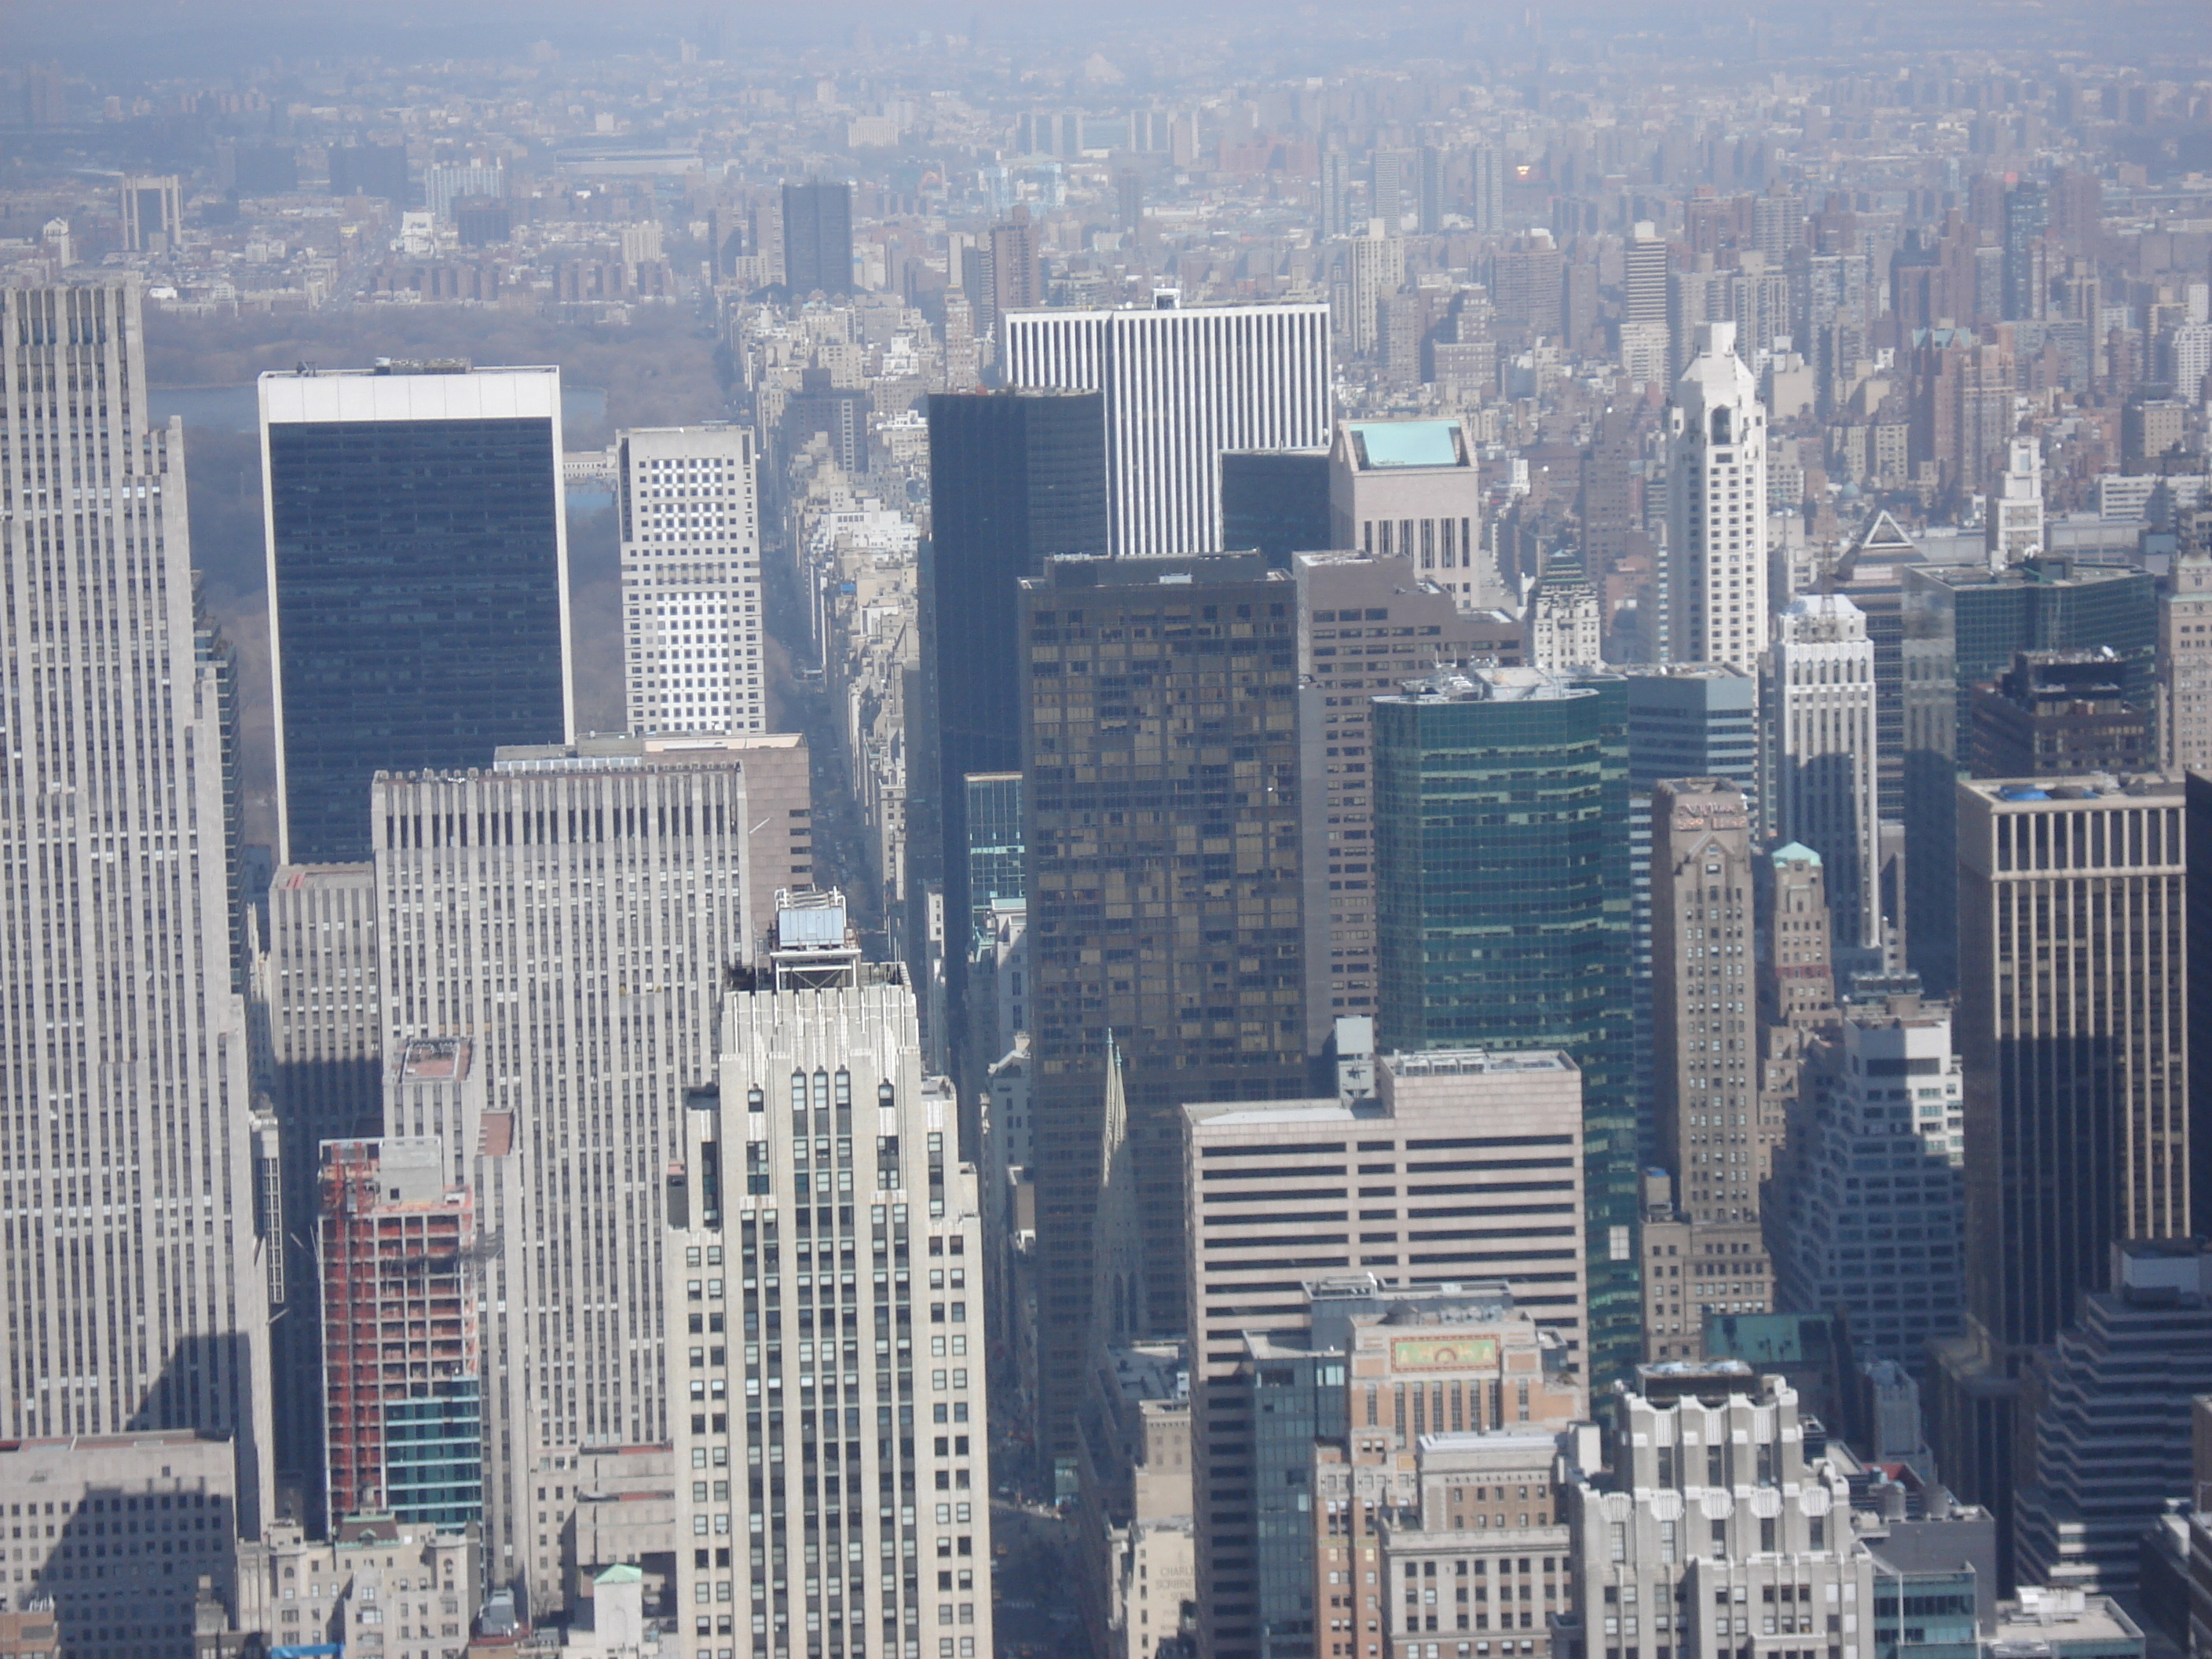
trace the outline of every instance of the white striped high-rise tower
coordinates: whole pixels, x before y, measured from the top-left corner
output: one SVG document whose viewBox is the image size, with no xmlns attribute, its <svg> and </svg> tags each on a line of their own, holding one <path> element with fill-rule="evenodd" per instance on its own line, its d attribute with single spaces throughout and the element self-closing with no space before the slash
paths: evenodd
<svg viewBox="0 0 2212 1659">
<path fill-rule="evenodd" d="M 0 704 L 0 1437 L 14 1438 L 186 1427 L 229 1432 L 239 1447 L 241 1523 L 256 1530 L 270 1502 L 267 1266 L 256 1226 L 269 1227 L 258 1187 L 245 1011 L 234 988 L 222 706 L 228 669 L 195 617 L 180 430 L 148 422 L 140 293 L 134 284 L 0 288 L 0 574 L 6 649 Z"/>
<path fill-rule="evenodd" d="M 1115 556 L 1168 556 L 1219 550 L 1221 545 L 1220 462 L 1224 451 L 1325 448 L 1333 433 L 1329 307 L 1316 303 L 1182 307 L 1174 289 L 1162 289 L 1151 309 L 1013 311 L 1004 317 L 1001 363 L 1008 387 L 1103 392 L 1105 407 L 1110 549 Z"/>
</svg>

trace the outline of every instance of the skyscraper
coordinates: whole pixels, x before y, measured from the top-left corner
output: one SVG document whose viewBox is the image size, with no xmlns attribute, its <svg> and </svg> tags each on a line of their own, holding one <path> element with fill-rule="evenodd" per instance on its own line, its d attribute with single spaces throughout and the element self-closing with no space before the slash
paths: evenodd
<svg viewBox="0 0 2212 1659">
<path fill-rule="evenodd" d="M 1778 839 L 1810 847 L 1820 857 L 1835 920 L 1835 948 L 1859 968 L 1879 967 L 1885 945 L 1881 904 L 1877 729 L 1874 646 L 1867 637 L 1863 617 L 1848 597 L 1814 593 L 1794 599 L 1778 620 L 1765 662 L 1765 805 L 1768 822 Z"/>
<path fill-rule="evenodd" d="M 947 923 L 965 928 L 975 901 L 966 864 L 968 774 L 1013 772 L 1020 769 L 1024 681 L 1017 652 L 1021 582 L 1039 575 L 1054 555 L 1103 554 L 1108 540 L 1106 448 L 1102 398 L 1097 392 L 1027 392 L 933 395 L 928 404 L 933 534 L 922 544 L 920 598 L 925 699 L 933 712 L 937 749 L 934 772 Z M 969 936 L 946 940 L 954 1015 L 961 1011 Z M 981 1066 L 1000 1058 L 996 1053 L 973 1057 Z"/>
<path fill-rule="evenodd" d="M 1349 315 L 1340 319 L 1340 334 L 1353 355 L 1364 356 L 1375 351 L 1378 337 L 1378 307 L 1403 286 L 1405 276 L 1405 246 L 1394 221 L 1379 216 L 1370 221 L 1366 232 L 1348 240 L 1345 254 L 1348 276 Z"/>
<path fill-rule="evenodd" d="M 1226 451 L 1322 447 L 1331 438 L 1332 380 L 1328 307 L 1316 303 L 1183 307 L 1175 289 L 1163 289 L 1150 309 L 1021 311 L 1004 318 L 1003 376 L 1010 387 L 1098 391 L 1104 398 L 1110 552 L 1116 556 L 1162 556 L 1212 551 L 1221 546 L 1219 460 Z"/>
<path fill-rule="evenodd" d="M 742 739 L 629 739 L 505 750 L 488 771 L 380 775 L 373 819 L 386 1016 L 386 1133 L 440 1137 L 449 1171 L 475 1193 L 484 1301 L 485 1540 L 492 1583 L 526 1584 L 533 1607 L 562 1602 L 560 1534 L 576 1489 L 565 1502 L 532 1499 L 549 1468 L 570 1468 L 584 1446 L 658 1443 L 669 1438 L 671 1369 L 664 1349 L 662 1181 L 685 1090 L 712 1073 L 714 1012 L 726 974 L 745 958 L 750 805 Z"/>
<path fill-rule="evenodd" d="M 1362 1422 L 1407 1449 L 1425 1432 L 1567 1419 L 1586 1402 L 1580 1243 L 1580 1080 L 1571 1060 L 1555 1051 L 1442 1050 L 1383 1056 L 1376 1064 L 1377 1099 L 1348 1103 L 1334 1097 L 1257 1104 L 1193 1102 L 1182 1112 L 1191 1263 L 1193 1432 L 1201 1636 L 1213 1655 L 1322 1654 L 1334 1601 L 1316 1595 L 1309 1571 L 1323 1504 L 1303 1502 L 1313 1439 Z M 1297 1396 L 1282 1387 L 1302 1370 L 1294 1355 L 1336 1351 L 1349 1362 L 1311 1374 L 1322 1413 L 1302 1421 Z M 1495 1325 L 1501 1306 L 1541 1328 L 1542 1369 L 1525 1325 L 1516 1344 Z M 1382 1328 L 1370 1345 L 1352 1340 L 1346 1320 Z"/>
<path fill-rule="evenodd" d="M 487 767 L 499 744 L 562 741 L 574 728 L 558 369 L 472 369 L 460 362 L 380 363 L 370 371 L 269 373 L 259 380 L 276 744 L 279 863 L 363 862 L 368 858 L 370 781 L 377 771 Z"/>
<path fill-rule="evenodd" d="M 1959 1495 L 1994 1509 L 2008 1549 L 2021 1375 L 2031 1351 L 2051 1343 L 2073 1317 L 2081 1293 L 2106 1289 L 2115 1243 L 2185 1237 L 2191 1231 L 2190 994 L 2184 794 L 2178 784 L 2153 777 L 2113 791 L 2081 782 L 1978 781 L 1958 783 L 1958 1043 L 1964 1082 L 1967 1333 L 1936 1348 L 1932 1441 Z"/>
<path fill-rule="evenodd" d="M 2212 511 L 2202 509 L 2182 517 L 2182 542 L 2171 565 L 2168 591 L 2160 601 L 2159 652 L 2159 730 L 2165 746 L 2165 764 L 2171 769 L 2212 769 Z"/>
<path fill-rule="evenodd" d="M 811 1652 L 830 1659 L 920 1653 L 925 1638 L 957 1659 L 992 1655 L 991 1532 L 982 1235 L 975 1166 L 960 1162 L 953 1097 L 945 1079 L 923 1076 L 915 998 L 900 965 L 861 962 L 837 895 L 821 892 L 785 908 L 766 957 L 737 975 L 721 1008 L 713 1085 L 687 1090 L 666 1167 L 665 1312 L 675 1462 L 675 1651 L 688 1659 Z"/>
<path fill-rule="evenodd" d="M 1471 670 L 1375 700 L 1373 757 L 1380 1048 L 1564 1048 L 1583 1072 L 1591 1376 L 1608 1376 L 1641 1356 L 1632 1237 L 1637 1212 L 1637 1153 L 1629 975 L 1625 687 L 1616 678 L 1575 679 L 1526 668 Z"/>
<path fill-rule="evenodd" d="M 1291 562 L 1298 598 L 1300 674 L 1308 685 L 1300 707 L 1300 784 L 1304 792 L 1302 875 L 1304 884 L 1306 1012 L 1309 1051 L 1318 1053 L 1339 1017 L 1373 1017 L 1376 1011 L 1375 822 L 1371 750 L 1373 699 L 1445 664 L 1462 663 L 1476 651 L 1476 630 L 1459 612 L 1451 594 L 1415 575 L 1413 558 L 1331 552 L 1299 554 Z"/>
<path fill-rule="evenodd" d="M 1373 556 L 1406 558 L 1420 581 L 1434 583 L 1452 595 L 1462 609 L 1474 610 L 1511 602 L 1484 550 L 1483 489 L 1471 435 L 1458 420 L 1360 420 L 1339 422 L 1330 452 L 1329 501 L 1333 546 Z"/>
<path fill-rule="evenodd" d="M 198 661 L 180 430 L 148 426 L 140 289 L 128 283 L 0 289 L 0 463 L 13 491 L 0 549 L 10 600 L 11 669 L 0 698 L 9 757 L 0 792 L 0 840 L 13 872 L 0 890 L 0 999 L 10 1052 L 0 1139 L 12 1184 L 1 1366 L 9 1438 L 201 1428 L 234 1437 L 241 1523 L 250 1535 L 270 1516 L 269 1260 L 283 1218 L 267 1213 L 255 1154 L 246 1011 L 231 988 L 230 895 L 225 890 L 224 764 L 216 665 Z"/>
<path fill-rule="evenodd" d="M 327 1514 L 333 1521 L 381 1511 L 401 1522 L 459 1527 L 480 1519 L 483 1512 L 483 1425 L 477 1292 L 471 1253 L 477 1234 L 471 1194 L 450 1178 L 441 1139 L 396 1137 L 325 1143 L 319 1220 L 323 1347 L 321 1368 L 329 1447 Z"/>
<path fill-rule="evenodd" d="M 832 296 L 849 294 L 854 290 L 851 185 L 845 181 L 818 181 L 783 185 L 781 193 L 784 283 L 793 295 L 800 298 L 817 291 Z"/>
<path fill-rule="evenodd" d="M 1971 690 L 2010 667 L 2017 651 L 2111 648 L 2117 653 L 2124 700 L 2136 708 L 2153 702 L 2158 616 L 2154 580 L 2148 573 L 2126 568 L 2084 565 L 2063 556 L 2038 556 L 2006 568 L 1905 566 L 1901 570 L 1903 769 L 1908 963 L 1932 994 L 1948 994 L 1956 985 L 1958 780 L 1971 769 Z"/>
<path fill-rule="evenodd" d="M 1109 1030 L 1122 1052 L 1140 1234 L 1150 1269 L 1139 1317 L 1154 1332 L 1185 1329 L 1177 1109 L 1189 1100 L 1267 1100 L 1303 1094 L 1308 1072 L 1302 952 L 1295 587 L 1255 554 L 1174 559 L 1055 559 L 1023 587 L 1018 660 L 1026 685 L 1024 740 L 1039 1253 L 1041 1375 L 1045 1430 L 1058 1451 L 1079 1388 L 1092 1276 L 1092 1231 Z"/>
<path fill-rule="evenodd" d="M 1324 450 L 1225 452 L 1220 459 L 1224 551 L 1262 551 L 1275 568 L 1288 568 L 1294 552 L 1323 550 L 1332 544 L 1328 505 L 1331 460 Z"/>
<path fill-rule="evenodd" d="M 1663 660 L 1724 663 L 1753 673 L 1766 642 L 1766 418 L 1751 370 L 1736 354 L 1735 325 L 1707 322 L 1696 327 L 1692 357 L 1675 386 L 1668 412 L 1669 524 L 1662 617 Z"/>
<path fill-rule="evenodd" d="M 617 434 L 626 717 L 630 733 L 761 732 L 768 726 L 763 669 L 759 524 L 753 434 L 744 427 L 708 426 L 629 430 Z"/>
<path fill-rule="evenodd" d="M 383 1129 L 383 1012 L 378 959 L 377 890 L 371 865 L 280 867 L 268 892 L 268 935 L 254 966 L 252 1014 L 270 1063 L 269 1088 L 281 1152 L 282 1212 L 291 1219 L 283 1236 L 283 1314 L 271 1326 L 275 1468 L 279 1485 L 300 1494 L 301 1519 L 313 1533 L 326 1527 L 319 1285 L 313 1218 L 320 1212 L 320 1147 L 325 1141 L 373 1139 Z"/>
<path fill-rule="evenodd" d="M 1504 232 L 1504 178 L 1508 165 L 1501 149 L 1494 146 L 1478 145 L 1470 153 L 1471 176 L 1468 204 L 1472 227 L 1478 234 L 1500 235 Z"/>
</svg>

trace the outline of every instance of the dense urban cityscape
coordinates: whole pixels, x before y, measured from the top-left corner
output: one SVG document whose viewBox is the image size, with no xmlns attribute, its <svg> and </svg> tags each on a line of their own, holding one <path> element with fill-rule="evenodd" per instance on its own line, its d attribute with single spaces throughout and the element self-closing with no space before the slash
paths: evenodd
<svg viewBox="0 0 2212 1659">
<path fill-rule="evenodd" d="M 2188 3 L 1424 8 L 607 7 L 483 0 L 318 15 L 255 0 L 23 0 L 0 50 L 0 1659 L 2212 1659 L 2212 18 Z"/>
</svg>

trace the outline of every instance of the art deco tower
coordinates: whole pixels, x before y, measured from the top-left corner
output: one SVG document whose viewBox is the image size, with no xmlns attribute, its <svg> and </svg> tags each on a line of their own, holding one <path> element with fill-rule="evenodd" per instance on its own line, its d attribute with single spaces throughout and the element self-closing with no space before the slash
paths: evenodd
<svg viewBox="0 0 2212 1659">
<path fill-rule="evenodd" d="M 1675 386 L 1669 410 L 1670 524 L 1665 575 L 1665 661 L 1723 663 L 1754 673 L 1766 638 L 1765 416 L 1751 370 L 1735 353 L 1734 323 L 1698 325 L 1694 355 Z"/>
<path fill-rule="evenodd" d="M 231 1432 L 240 1448 L 241 1522 L 254 1530 L 267 1510 L 269 1422 L 266 1297 L 243 1005 L 233 990 L 221 706 L 227 668 L 195 617 L 179 429 L 148 425 L 139 291 L 106 283 L 0 289 L 0 551 L 8 672 L 0 687 L 0 1038 L 9 1058 L 0 1080 L 6 1319 L 0 1338 L 0 1435 L 12 1438 L 183 1426 Z"/>
</svg>

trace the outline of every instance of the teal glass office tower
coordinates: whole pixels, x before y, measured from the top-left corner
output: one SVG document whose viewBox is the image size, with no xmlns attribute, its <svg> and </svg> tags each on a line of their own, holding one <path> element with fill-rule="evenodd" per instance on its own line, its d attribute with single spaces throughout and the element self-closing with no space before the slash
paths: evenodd
<svg viewBox="0 0 2212 1659">
<path fill-rule="evenodd" d="M 1380 1052 L 1462 1047 L 1566 1049 L 1583 1071 L 1591 1381 L 1594 1389 L 1642 1358 L 1634 1234 L 1637 1210 L 1626 684 L 1616 677 L 1560 677 L 1538 669 L 1504 668 L 1444 674 L 1406 694 L 1375 699 L 1374 744 Z"/>
</svg>

